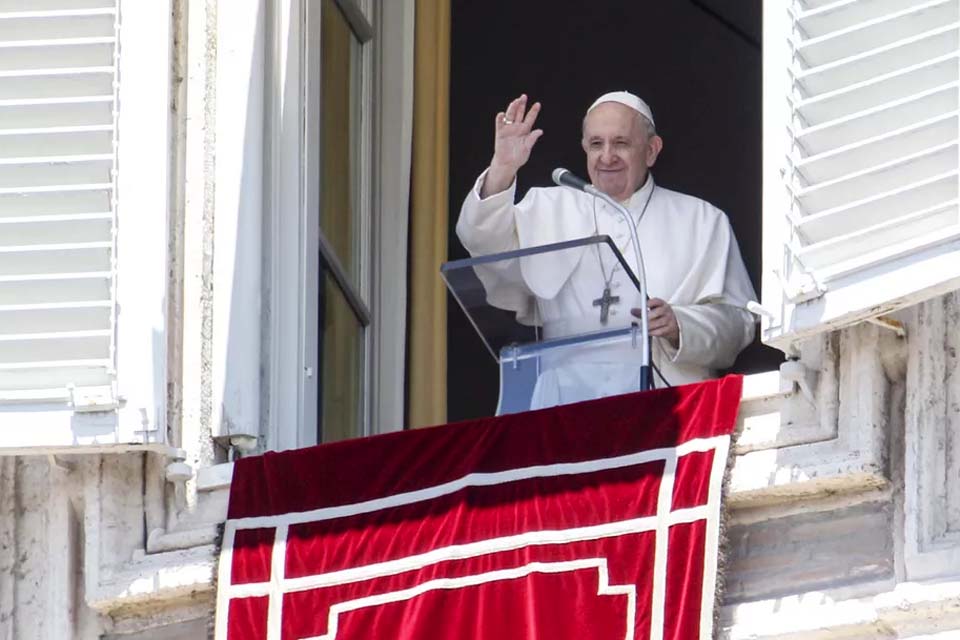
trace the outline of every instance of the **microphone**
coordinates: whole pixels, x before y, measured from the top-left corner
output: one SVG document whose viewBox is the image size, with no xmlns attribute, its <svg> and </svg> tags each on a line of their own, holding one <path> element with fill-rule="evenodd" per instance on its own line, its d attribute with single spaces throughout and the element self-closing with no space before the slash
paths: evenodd
<svg viewBox="0 0 960 640">
<path fill-rule="evenodd" d="M 552 180 L 559 186 L 565 186 L 579 190 L 595 196 L 597 195 L 597 190 L 591 184 L 564 168 L 556 168 L 552 173 Z"/>
</svg>

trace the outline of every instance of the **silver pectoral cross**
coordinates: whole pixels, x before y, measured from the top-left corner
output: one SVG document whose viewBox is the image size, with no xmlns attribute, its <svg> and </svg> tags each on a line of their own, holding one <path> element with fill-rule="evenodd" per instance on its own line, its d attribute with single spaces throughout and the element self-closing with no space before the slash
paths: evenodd
<svg viewBox="0 0 960 640">
<path fill-rule="evenodd" d="M 604 288 L 602 296 L 600 298 L 593 300 L 593 306 L 600 306 L 600 321 L 602 325 L 606 325 L 608 321 L 609 311 L 611 305 L 619 302 L 620 300 L 619 296 L 612 296 L 609 285 Z"/>
</svg>

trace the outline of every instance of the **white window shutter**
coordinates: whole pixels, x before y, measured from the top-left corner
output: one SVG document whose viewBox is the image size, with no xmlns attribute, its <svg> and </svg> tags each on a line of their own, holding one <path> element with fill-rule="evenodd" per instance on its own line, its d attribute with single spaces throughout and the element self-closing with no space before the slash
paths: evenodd
<svg viewBox="0 0 960 640">
<path fill-rule="evenodd" d="M 117 12 L 114 0 L 0 0 L 0 403 L 61 399 L 78 403 L 75 408 L 111 408 L 114 348 L 114 199 Z"/>
<path fill-rule="evenodd" d="M 763 305 L 773 316 L 764 320 L 764 340 L 785 349 L 795 339 L 879 315 L 960 286 L 960 214 L 958 210 L 958 93 L 960 89 L 960 0 L 766 0 L 764 8 L 764 275 Z"/>
</svg>

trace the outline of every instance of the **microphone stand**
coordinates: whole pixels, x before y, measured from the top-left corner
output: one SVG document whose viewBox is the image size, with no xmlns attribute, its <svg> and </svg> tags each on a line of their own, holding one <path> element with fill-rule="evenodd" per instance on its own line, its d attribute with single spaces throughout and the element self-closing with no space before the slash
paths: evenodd
<svg viewBox="0 0 960 640">
<path fill-rule="evenodd" d="M 637 266 L 640 271 L 639 277 L 641 300 L 641 338 L 642 344 L 641 353 L 640 391 L 646 391 L 653 388 L 651 361 L 652 339 L 649 334 L 647 302 L 648 298 L 645 268 L 641 254 L 636 222 L 626 208 L 605 193 L 588 184 L 584 187 L 584 191 L 602 200 L 615 209 L 627 222 L 631 235 Z"/>
<path fill-rule="evenodd" d="M 552 179 L 556 184 L 583 191 L 604 201 L 616 210 L 627 221 L 631 234 L 637 266 L 640 271 L 639 277 L 641 298 L 641 334 L 642 338 L 640 384 L 640 390 L 645 391 L 653 388 L 653 382 L 651 362 L 652 343 L 649 331 L 648 295 L 645 268 L 642 258 L 638 235 L 637 224 L 628 210 L 618 202 L 583 179 L 576 176 L 566 169 L 557 167 L 552 174 Z"/>
</svg>

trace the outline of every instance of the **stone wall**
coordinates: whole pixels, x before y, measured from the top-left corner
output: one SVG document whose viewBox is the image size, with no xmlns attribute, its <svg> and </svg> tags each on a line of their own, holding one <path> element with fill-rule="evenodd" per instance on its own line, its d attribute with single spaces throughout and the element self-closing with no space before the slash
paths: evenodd
<svg viewBox="0 0 960 640">
<path fill-rule="evenodd" d="M 958 361 L 960 295 L 954 293 L 902 311 L 893 319 L 903 324 L 904 338 L 889 328 L 866 323 L 804 347 L 802 362 L 810 366 L 814 403 L 799 390 L 744 400 L 740 454 L 734 468 L 729 514 L 724 621 L 728 638 L 847 638 L 960 637 L 960 522 L 957 509 L 960 492 L 960 419 Z"/>
</svg>

